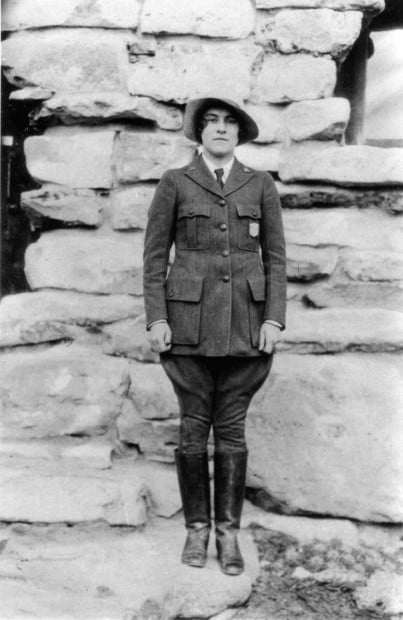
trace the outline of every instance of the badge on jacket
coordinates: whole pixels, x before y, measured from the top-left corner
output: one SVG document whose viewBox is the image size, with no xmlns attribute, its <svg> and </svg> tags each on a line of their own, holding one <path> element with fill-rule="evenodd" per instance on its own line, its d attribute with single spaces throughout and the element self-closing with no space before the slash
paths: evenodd
<svg viewBox="0 0 403 620">
<path fill-rule="evenodd" d="M 250 236 L 255 238 L 258 237 L 259 233 L 259 223 L 257 222 L 250 222 L 249 225 L 249 232 Z"/>
</svg>

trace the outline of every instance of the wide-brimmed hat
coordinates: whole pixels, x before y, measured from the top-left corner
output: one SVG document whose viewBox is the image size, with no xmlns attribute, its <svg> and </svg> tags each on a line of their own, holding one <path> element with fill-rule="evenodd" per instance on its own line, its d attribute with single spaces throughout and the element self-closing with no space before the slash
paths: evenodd
<svg viewBox="0 0 403 620">
<path fill-rule="evenodd" d="M 214 94 L 204 97 L 190 100 L 186 106 L 184 118 L 184 133 L 186 137 L 193 141 L 198 141 L 200 115 L 209 107 L 214 106 L 222 106 L 229 109 L 239 121 L 241 129 L 240 138 L 238 144 L 242 144 L 253 140 L 257 137 L 259 132 L 258 127 L 252 117 L 247 114 L 240 104 L 230 99 Z"/>
</svg>

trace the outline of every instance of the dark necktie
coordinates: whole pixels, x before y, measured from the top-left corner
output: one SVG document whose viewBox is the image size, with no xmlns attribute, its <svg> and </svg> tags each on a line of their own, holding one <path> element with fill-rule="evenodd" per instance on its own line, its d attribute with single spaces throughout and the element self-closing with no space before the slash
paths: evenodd
<svg viewBox="0 0 403 620">
<path fill-rule="evenodd" d="M 224 170 L 223 168 L 219 168 L 214 170 L 218 183 L 219 184 L 221 189 L 223 189 L 224 184 L 223 181 Z"/>
</svg>

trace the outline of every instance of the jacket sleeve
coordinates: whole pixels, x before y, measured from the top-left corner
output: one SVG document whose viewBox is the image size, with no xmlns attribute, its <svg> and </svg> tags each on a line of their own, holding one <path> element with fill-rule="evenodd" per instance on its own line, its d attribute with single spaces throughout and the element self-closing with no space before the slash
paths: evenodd
<svg viewBox="0 0 403 620">
<path fill-rule="evenodd" d="M 176 194 L 175 183 L 169 170 L 162 177 L 156 189 L 148 214 L 148 221 L 146 230 L 143 260 L 143 285 L 147 327 L 148 330 L 152 322 L 168 318 L 166 305 L 165 282 L 167 273 L 170 250 L 173 244 L 176 215 Z"/>
<path fill-rule="evenodd" d="M 271 319 L 281 323 L 283 330 L 285 326 L 286 298 L 286 264 L 285 243 L 282 219 L 280 198 L 271 175 L 264 173 L 262 212 L 262 227 L 261 236 L 262 258 L 266 280 L 266 298 L 264 320 Z"/>
</svg>

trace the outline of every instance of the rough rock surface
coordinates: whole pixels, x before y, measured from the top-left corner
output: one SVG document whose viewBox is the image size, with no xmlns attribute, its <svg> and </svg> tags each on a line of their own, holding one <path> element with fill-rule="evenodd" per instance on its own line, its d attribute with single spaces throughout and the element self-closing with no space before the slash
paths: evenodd
<svg viewBox="0 0 403 620">
<path fill-rule="evenodd" d="M 1 374 L 2 412 L 0 426 L 2 436 L 12 438 L 38 438 L 52 436 L 79 434 L 102 434 L 110 427 L 120 411 L 129 386 L 129 375 L 127 362 L 100 354 L 87 348 L 71 345 L 59 345 L 46 350 L 38 351 L 4 353 L 0 356 Z"/>
<path fill-rule="evenodd" d="M 151 350 L 146 331 L 145 315 L 136 318 L 119 321 L 103 327 L 102 332 L 106 339 L 102 346 L 103 352 L 110 355 L 115 355 L 127 357 L 142 362 L 159 362 L 159 355 Z"/>
<path fill-rule="evenodd" d="M 300 296 L 304 298 L 308 305 L 318 308 L 335 307 L 368 308 L 378 308 L 401 311 L 403 306 L 403 288 L 384 282 L 349 282 L 330 285 L 312 286 L 307 290 L 300 291 Z"/>
<path fill-rule="evenodd" d="M 385 571 L 376 571 L 370 578 L 367 584 L 357 589 L 355 596 L 358 608 L 376 611 L 382 609 L 385 613 L 400 616 L 403 612 L 403 575 Z"/>
<path fill-rule="evenodd" d="M 338 10 L 359 10 L 371 12 L 379 12 L 383 10 L 385 6 L 384 0 L 257 0 L 256 7 L 258 9 L 295 8 L 313 8 L 317 9 L 322 8 L 328 8 Z"/>
<path fill-rule="evenodd" d="M 336 64 L 328 58 L 311 56 L 306 53 L 288 55 L 269 55 L 265 57 L 259 73 L 257 74 L 252 92 L 251 99 L 253 103 L 281 103 L 311 99 L 318 99 L 332 96 L 336 81 Z"/>
<path fill-rule="evenodd" d="M 403 185 L 403 148 L 383 148 L 364 145 L 338 147 L 330 143 L 307 142 L 303 144 L 294 144 L 282 152 L 279 171 L 280 179 L 285 182 L 306 181 L 316 181 L 344 185 Z"/>
<path fill-rule="evenodd" d="M 376 353 L 403 350 L 403 313 L 380 309 L 326 309 L 320 310 L 304 309 L 297 305 L 290 303 L 288 307 L 287 318 L 287 329 L 277 347 L 280 351 L 290 349 L 294 352 L 303 353 L 332 353 L 350 350 L 359 350 Z"/>
<path fill-rule="evenodd" d="M 102 324 L 120 321 L 129 317 L 136 317 L 142 314 L 144 310 L 142 301 L 136 299 L 128 295 L 94 295 L 67 291 L 49 290 L 9 295 L 2 298 L 0 305 L 0 346 L 13 346 L 22 344 L 44 342 L 72 336 L 68 327 L 76 325 L 91 329 Z"/>
<path fill-rule="evenodd" d="M 142 131 L 121 131 L 118 137 L 115 146 L 114 159 L 117 181 L 121 183 L 131 183 L 139 181 L 159 179 L 167 169 L 180 167 L 190 163 L 196 151 L 194 144 L 182 136 L 162 131 L 153 133 Z"/>
<path fill-rule="evenodd" d="M 178 444 L 178 437 L 179 419 L 168 419 L 167 421 L 155 420 L 157 421 L 145 420 L 130 402 L 126 401 L 123 408 L 122 412 L 117 421 L 118 435 L 120 440 L 126 444 L 134 445 L 138 447 L 139 451 L 148 459 L 157 461 L 174 462 L 174 449 Z"/>
<path fill-rule="evenodd" d="M 367 354 L 351 353 L 335 356 L 303 356 L 283 354 L 277 356 L 269 379 L 252 403 L 247 420 L 247 433 L 250 457 L 248 486 L 260 489 L 259 493 L 286 511 L 307 511 L 368 521 L 400 523 L 403 518 L 403 503 L 399 489 L 402 485 L 403 465 L 401 446 L 403 440 L 401 376 L 398 357 L 392 354 Z M 385 394 L 387 394 L 387 411 L 385 411 Z"/>
<path fill-rule="evenodd" d="M 130 371 L 130 387 L 128 395 L 133 404 L 135 409 L 144 419 L 153 420 L 160 420 L 178 417 L 179 406 L 171 384 L 165 373 L 160 365 L 149 365 L 133 362 L 129 365 Z"/>
<path fill-rule="evenodd" d="M 346 54 L 360 35 L 362 15 L 359 11 L 335 11 L 327 9 L 300 10 L 292 9 L 278 12 L 275 19 L 275 40 L 277 48 L 283 53 L 292 53 L 296 51 L 305 51 L 317 54 L 330 54 L 334 57 L 339 57 Z"/>
<path fill-rule="evenodd" d="M 322 209 L 302 211 L 298 210 L 285 210 L 283 214 L 287 242 L 299 245 L 305 245 L 309 239 L 309 246 L 337 245 L 358 250 L 380 251 L 401 252 L 401 238 L 403 227 L 402 218 L 391 216 L 387 213 L 374 209 L 335 208 L 330 211 Z"/>
<path fill-rule="evenodd" d="M 113 182 L 112 171 L 112 165 L 113 146 L 116 133 L 113 129 L 92 128 L 54 127 L 49 129 L 42 136 L 32 136 L 27 138 L 24 143 L 24 149 L 27 167 L 29 172 L 36 180 L 66 185 L 75 188 L 110 188 Z"/>
<path fill-rule="evenodd" d="M 370 188 L 345 188 L 337 186 L 313 184 L 287 184 L 280 182 L 276 182 L 277 189 L 280 195 L 282 206 L 287 208 L 330 207 L 341 206 L 346 207 L 350 206 L 363 207 L 377 207 L 391 213 L 401 213 L 403 210 L 403 190 L 393 188 L 389 189 L 379 188 L 375 190 Z"/>
<path fill-rule="evenodd" d="M 136 43 L 138 39 L 131 30 L 111 30 L 92 28 L 45 28 L 39 31 L 34 30 L 17 32 L 9 36 L 3 43 L 3 64 L 8 80 L 20 88 L 24 86 L 38 86 L 54 91 L 72 92 L 87 91 L 117 91 L 126 92 L 125 79 L 129 65 L 127 46 Z M 31 53 L 34 48 L 35 54 Z"/>
<path fill-rule="evenodd" d="M 285 109 L 284 105 L 273 105 L 275 104 L 257 105 L 249 104 L 245 106 L 246 111 L 250 114 L 257 124 L 259 129 L 259 135 L 254 141 L 260 143 L 282 142 L 284 138 L 284 123 L 283 118 Z"/>
<path fill-rule="evenodd" d="M 112 227 L 117 230 L 140 229 L 145 229 L 147 222 L 147 214 L 155 189 L 155 185 L 138 183 L 132 186 L 121 187 L 111 192 L 111 219 Z"/>
<path fill-rule="evenodd" d="M 131 65 L 128 86 L 129 92 L 133 95 L 142 95 L 149 96 L 161 101 L 184 103 L 189 99 L 205 95 L 207 84 L 209 92 L 231 92 L 233 99 L 245 100 L 249 95 L 250 72 L 253 64 L 260 52 L 260 48 L 250 41 L 230 42 L 209 41 L 201 39 L 185 39 L 178 37 L 171 37 L 167 40 L 159 39 L 155 57 L 149 58 L 144 57 L 136 63 Z M 189 72 L 189 66 L 194 69 Z"/>
<path fill-rule="evenodd" d="M 56 117 L 66 124 L 89 123 L 98 123 L 115 119 L 130 119 L 134 120 L 143 119 L 155 122 L 160 128 L 168 130 L 179 130 L 182 126 L 182 113 L 178 108 L 160 103 L 148 97 L 133 97 L 126 93 L 102 91 L 98 92 L 87 92 L 58 94 L 47 100 L 34 115 L 35 120 L 52 117 Z"/>
<path fill-rule="evenodd" d="M 313 101 L 304 101 L 292 104 L 285 110 L 283 119 L 286 134 L 294 141 L 306 140 L 311 138 L 322 139 L 332 139 L 343 134 L 348 122 L 350 113 L 350 105 L 347 99 L 336 97 Z"/>
<path fill-rule="evenodd" d="M 287 249 L 287 276 L 290 281 L 310 281 L 327 276 L 332 274 L 336 266 L 338 259 L 338 254 L 337 249 L 333 247 L 317 248 L 312 248 L 308 246 L 288 244 Z"/>
<path fill-rule="evenodd" d="M 46 219 L 51 219 L 59 221 L 68 226 L 75 226 L 84 225 L 97 227 L 101 225 L 102 219 L 102 210 L 105 205 L 105 200 L 98 194 L 91 190 L 78 190 L 74 192 L 70 188 L 57 185 L 46 184 L 38 190 L 25 191 L 21 193 L 20 204 L 36 228 L 40 228 Z"/>
<path fill-rule="evenodd" d="M 235 148 L 236 157 L 244 164 L 258 170 L 274 172 L 278 170 L 280 155 L 280 148 L 276 145 L 245 144 Z"/>
<path fill-rule="evenodd" d="M 379 251 L 375 252 L 368 251 L 346 250 L 341 252 L 341 267 L 348 277 L 353 280 L 377 282 L 400 282 L 403 278 L 403 256 L 398 252 Z"/>
<path fill-rule="evenodd" d="M 7 541 L 7 550 L 4 557 L 4 575 L 1 594 L 3 616 L 19 620 L 25 617 L 42 619 L 59 617 L 65 620 L 98 620 L 102 617 L 117 620 L 132 618 L 195 618 L 200 609 L 206 610 L 201 617 L 208 617 L 229 607 L 240 605 L 250 597 L 252 584 L 259 573 L 257 551 L 248 533 L 241 532 L 241 548 L 246 561 L 246 573 L 239 577 L 227 577 L 220 571 L 211 546 L 206 571 L 198 571 L 196 580 L 194 570 L 180 564 L 180 548 L 184 539 L 185 531 L 181 520 L 156 519 L 143 531 L 124 528 L 110 528 L 103 524 L 89 526 L 83 525 L 68 528 L 63 525 L 34 528 L 22 525 L 14 525 L 2 530 L 2 538 Z"/>
<path fill-rule="evenodd" d="M 244 38 L 250 34 L 254 26 L 254 9 L 248 0 L 238 0 L 235 12 L 232 0 L 221 0 L 219 10 L 214 0 L 205 0 L 201 2 L 193 0 L 179 4 L 174 0 L 166 0 L 162 3 L 158 0 L 145 0 L 141 18 L 141 32 L 157 34 L 195 34 L 201 36 L 233 38 Z"/>
<path fill-rule="evenodd" d="M 142 266 L 143 234 L 134 233 L 71 231 L 59 230 L 43 234 L 38 241 L 28 247 L 25 257 L 25 271 L 30 287 L 34 289 L 49 288 L 69 289 L 91 293 L 124 294 L 128 293 L 138 295 L 142 294 Z"/>
<path fill-rule="evenodd" d="M 54 0 L 42 0 L 39 5 L 33 0 L 9 0 L 5 5 L 2 18 L 2 30 L 16 30 L 28 28 L 42 28 L 52 26 L 86 26 L 108 28 L 137 28 L 140 5 L 139 0 L 115 0 L 113 4 L 105 0 L 97 0 L 90 2 L 83 0 L 58 0 L 55 4 Z"/>
</svg>

